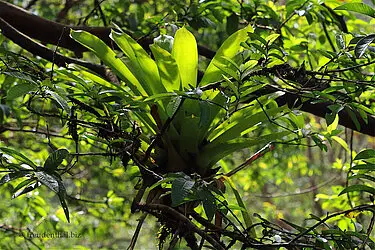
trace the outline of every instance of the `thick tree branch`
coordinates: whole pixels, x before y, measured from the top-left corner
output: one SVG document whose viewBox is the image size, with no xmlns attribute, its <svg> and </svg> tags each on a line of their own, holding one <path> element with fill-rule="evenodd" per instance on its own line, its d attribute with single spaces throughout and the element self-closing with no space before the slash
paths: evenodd
<svg viewBox="0 0 375 250">
<path fill-rule="evenodd" d="M 112 29 L 108 27 L 98 27 L 76 26 L 64 25 L 29 13 L 23 9 L 4 1 L 0 0 L 0 18 L 2 18 L 17 30 L 31 38 L 39 40 L 45 43 L 56 45 L 73 51 L 79 58 L 83 52 L 87 51 L 87 48 L 86 48 L 69 37 L 70 29 L 77 30 L 84 30 L 96 36 L 105 42 L 109 46 L 114 49 L 118 49 L 117 45 L 110 39 L 109 35 Z M 198 51 L 200 55 L 209 58 L 213 58 L 215 52 L 204 46 L 198 45 Z M 149 45 L 153 43 L 153 38 L 145 37 L 138 40 L 137 41 L 144 49 L 149 51 Z M 130 32 L 127 33 L 132 36 Z"/>
<path fill-rule="evenodd" d="M 64 56 L 60 53 L 56 53 L 52 50 L 34 41 L 28 37 L 24 35 L 18 31 L 7 22 L 4 19 L 0 18 L 0 28 L 4 36 L 5 36 L 21 47 L 25 49 L 33 54 L 41 57 L 49 61 L 54 62 L 57 66 L 66 68 L 67 64 L 73 63 L 85 67 L 106 78 L 107 73 L 107 69 L 103 66 L 90 63 L 77 59 Z"/>
<path fill-rule="evenodd" d="M 281 106 L 287 103 L 289 107 L 298 106 L 302 104 L 299 108 L 299 110 L 316 115 L 317 116 L 324 118 L 326 114 L 329 110 L 328 106 L 333 105 L 333 102 L 321 102 L 312 104 L 311 101 L 306 101 L 301 103 L 301 98 L 298 94 L 290 93 L 285 93 L 284 95 L 279 97 L 276 99 L 277 103 Z M 356 117 L 360 125 L 360 129 L 358 129 L 347 111 L 344 109 L 338 113 L 339 117 L 339 124 L 343 126 L 359 132 L 363 134 L 366 134 L 371 136 L 375 136 L 375 117 L 369 114 L 367 116 L 368 122 L 366 123 L 360 115 L 358 111 L 352 110 Z"/>
</svg>

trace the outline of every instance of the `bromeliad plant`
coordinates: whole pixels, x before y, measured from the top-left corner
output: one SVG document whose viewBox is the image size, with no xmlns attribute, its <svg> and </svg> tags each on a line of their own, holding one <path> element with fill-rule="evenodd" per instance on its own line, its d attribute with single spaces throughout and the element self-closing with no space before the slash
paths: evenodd
<svg viewBox="0 0 375 250">
<path fill-rule="evenodd" d="M 107 82 L 104 86 L 111 86 L 111 94 L 121 97 L 114 110 L 119 116 L 124 109 L 130 110 L 133 105 L 139 108 L 130 114 L 141 129 L 137 146 L 127 150 L 122 146 L 115 149 L 125 158 L 124 165 L 130 158 L 133 164 L 138 166 L 142 177 L 142 185 L 135 198 L 132 207 L 134 211 L 139 209 L 150 212 L 156 207 L 143 207 L 152 204 L 183 207 L 185 216 L 195 212 L 191 209 L 202 201 L 207 218 L 211 221 L 218 206 L 213 190 L 218 194 L 224 191 L 215 176 L 219 169 L 217 162 L 233 152 L 253 146 L 261 147 L 273 141 L 292 133 L 287 130 L 279 131 L 275 130 L 266 134 L 259 133 L 268 122 L 288 108 L 278 107 L 269 96 L 252 97 L 254 101 L 247 104 L 241 104 L 242 97 L 250 97 L 252 92 L 262 87 L 262 83 L 245 81 L 246 77 L 255 71 L 258 61 L 250 59 L 249 51 L 245 51 L 242 45 L 253 31 L 250 25 L 231 35 L 221 46 L 205 71 L 203 77 L 198 82 L 198 56 L 196 40 L 186 27 L 179 28 L 175 35 L 171 52 L 155 43 L 150 46 L 152 57 L 134 40 L 127 34 L 115 31 L 109 35 L 125 55 L 121 58 L 102 41 L 89 33 L 82 31 L 71 31 L 71 37 L 89 49 L 107 65 L 124 84 L 112 84 Z M 145 204 L 141 203 L 145 191 L 149 191 Z M 177 226 L 169 222 L 168 227 L 177 230 Z M 247 227 L 251 226 L 250 218 L 246 215 Z M 190 206 L 182 205 L 189 201 Z M 251 132 L 255 137 L 248 137 Z M 103 83 L 105 79 L 99 79 Z M 267 146 L 264 151 L 269 150 Z"/>
</svg>

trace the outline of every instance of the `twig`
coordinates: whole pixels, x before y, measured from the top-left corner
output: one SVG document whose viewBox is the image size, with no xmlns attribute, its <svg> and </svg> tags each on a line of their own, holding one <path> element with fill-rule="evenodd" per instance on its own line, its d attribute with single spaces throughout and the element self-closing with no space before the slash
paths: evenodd
<svg viewBox="0 0 375 250">
<path fill-rule="evenodd" d="M 191 230 L 196 233 L 201 237 L 208 241 L 215 249 L 219 250 L 223 250 L 225 249 L 222 244 L 217 241 L 208 234 L 203 231 L 200 229 L 195 225 L 185 216 L 174 209 L 168 206 L 161 204 L 139 204 L 139 208 L 144 211 L 160 211 L 160 212 L 172 217 L 176 220 L 181 222 L 187 227 Z"/>
<path fill-rule="evenodd" d="M 142 227 L 143 223 L 147 216 L 147 213 L 144 213 L 140 218 L 137 226 L 130 243 L 128 248 L 126 249 L 129 250 L 133 250 L 135 247 L 140 231 Z"/>
<path fill-rule="evenodd" d="M 315 228 L 324 223 L 328 220 L 334 217 L 338 216 L 352 212 L 357 211 L 372 211 L 374 214 L 375 205 L 364 205 L 356 207 L 355 207 L 351 209 L 334 213 L 330 215 L 327 214 L 327 216 L 314 225 L 310 227 L 304 231 L 299 234 L 293 239 L 287 244 L 290 244 L 295 243 L 296 241 L 302 237 L 315 229 Z"/>
<path fill-rule="evenodd" d="M 324 182 L 306 189 L 292 193 L 279 194 L 271 195 L 261 195 L 255 194 L 254 196 L 261 198 L 278 198 L 283 197 L 294 196 L 303 194 L 311 192 L 320 188 L 328 184 L 337 179 L 338 179 L 338 177 L 334 177 Z"/>
<path fill-rule="evenodd" d="M 269 143 L 261 149 L 252 156 L 247 160 L 239 166 L 229 172 L 225 174 L 224 175 L 224 176 L 229 177 L 235 174 L 239 171 L 243 169 L 247 166 L 253 162 L 257 159 L 261 157 L 266 153 L 273 150 L 274 149 L 274 145 L 271 143 Z"/>
</svg>

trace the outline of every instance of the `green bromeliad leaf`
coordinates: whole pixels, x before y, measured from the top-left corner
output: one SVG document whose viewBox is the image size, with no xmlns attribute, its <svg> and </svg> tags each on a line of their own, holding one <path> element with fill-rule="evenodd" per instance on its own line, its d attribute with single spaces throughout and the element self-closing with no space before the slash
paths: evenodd
<svg viewBox="0 0 375 250">
<path fill-rule="evenodd" d="M 116 75 L 122 80 L 128 83 L 129 88 L 131 89 L 134 94 L 139 95 L 146 95 L 146 92 L 141 85 L 139 81 L 124 63 L 121 59 L 117 57 L 116 53 L 110 48 L 101 40 L 97 37 L 93 35 L 88 32 L 82 31 L 77 31 L 71 30 L 70 36 L 76 41 L 86 47 L 91 51 L 104 62 L 107 66 L 111 68 Z"/>
<path fill-rule="evenodd" d="M 154 55 L 161 79 L 161 81 L 167 91 L 170 92 L 175 91 L 180 89 L 180 80 L 181 82 L 180 76 L 179 69 L 176 61 L 169 52 L 163 49 L 155 44 L 154 44 L 150 46 L 150 47 L 153 54 Z"/>
<path fill-rule="evenodd" d="M 181 81 L 180 90 L 183 90 L 185 88 L 189 88 L 189 85 L 196 86 L 197 81 L 198 65 L 198 57 L 197 44 L 194 36 L 184 27 L 177 31 L 174 38 L 174 42 L 172 52 L 172 54 L 177 63 L 181 77 Z"/>
<path fill-rule="evenodd" d="M 167 91 L 161 83 L 158 69 L 157 65 L 154 60 L 152 60 L 145 50 L 134 40 L 128 35 L 124 33 L 119 33 L 112 31 L 110 36 L 116 43 L 119 47 L 125 54 L 129 60 L 126 62 L 129 67 L 132 71 L 135 76 L 139 81 L 149 96 L 155 94 L 163 93 Z"/>
<path fill-rule="evenodd" d="M 241 49 L 241 42 L 245 42 L 248 38 L 248 32 L 252 33 L 254 30 L 250 25 L 245 28 L 239 30 L 226 39 L 219 49 L 207 68 L 203 77 L 199 85 L 203 86 L 210 83 L 215 82 L 221 79 L 222 71 L 215 65 L 226 64 L 223 58 L 227 58 L 232 59 Z"/>
<path fill-rule="evenodd" d="M 224 157 L 232 153 L 242 149 L 258 145 L 262 145 L 281 138 L 290 134 L 290 131 L 281 131 L 283 132 L 278 132 L 265 135 L 252 139 L 245 138 L 235 139 L 222 142 L 212 142 L 203 147 L 199 154 L 197 161 L 198 165 L 202 167 L 209 168 L 213 166 L 217 162 Z"/>
</svg>

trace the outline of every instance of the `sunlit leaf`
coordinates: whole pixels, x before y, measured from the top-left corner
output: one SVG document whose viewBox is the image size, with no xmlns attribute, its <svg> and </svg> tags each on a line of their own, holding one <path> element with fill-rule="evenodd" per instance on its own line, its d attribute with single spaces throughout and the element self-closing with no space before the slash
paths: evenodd
<svg viewBox="0 0 375 250">
<path fill-rule="evenodd" d="M 145 50 L 133 39 L 129 35 L 125 33 L 119 33 L 112 31 L 110 36 L 116 43 L 125 54 L 127 57 L 127 64 L 131 70 L 134 75 L 141 84 L 143 88 L 147 92 L 149 96 L 165 92 L 165 89 L 161 83 L 158 68 L 154 60 L 152 60 Z"/>
<path fill-rule="evenodd" d="M 371 7 L 368 5 L 364 3 L 346 3 L 344 4 L 339 6 L 334 9 L 335 10 L 344 10 L 351 11 L 362 14 L 372 17 L 375 17 L 375 10 Z"/>
<path fill-rule="evenodd" d="M 16 172 L 7 174 L 3 176 L 0 180 L 0 186 L 4 184 L 19 178 L 23 177 L 27 174 L 29 173 L 27 172 L 22 171 L 20 172 Z"/>
<path fill-rule="evenodd" d="M 189 32 L 185 27 L 183 27 L 177 31 L 174 38 L 174 42 L 172 52 L 172 54 L 177 63 L 181 79 L 181 85 L 180 90 L 183 90 L 185 88 L 189 88 L 189 85 L 196 86 L 198 69 L 198 57 L 197 44 L 194 35 Z"/>
<path fill-rule="evenodd" d="M 114 73 L 124 81 L 127 82 L 131 90 L 137 95 L 146 95 L 145 91 L 140 84 L 133 74 L 129 69 L 117 56 L 113 50 L 109 48 L 106 44 L 97 37 L 93 35 L 88 32 L 82 31 L 77 31 L 71 30 L 70 36 L 75 40 L 81 44 L 86 47 L 102 60 L 109 67 L 114 71 Z"/>
<path fill-rule="evenodd" d="M 239 30 L 226 39 L 216 53 L 214 58 L 211 61 L 199 85 L 203 86 L 209 83 L 215 82 L 221 79 L 221 75 L 222 73 L 220 69 L 215 65 L 222 62 L 222 57 L 224 56 L 228 58 L 233 58 L 240 50 L 241 46 L 240 42 L 245 42 L 248 38 L 248 32 L 253 32 L 253 29 L 249 24 L 246 28 Z"/>
<path fill-rule="evenodd" d="M 179 69 L 176 61 L 169 52 L 165 50 L 154 44 L 150 46 L 152 52 L 155 58 L 156 62 L 158 68 L 162 83 L 166 89 L 167 91 L 171 92 L 176 90 L 180 90 L 180 80 L 181 82 L 180 76 Z"/>
<path fill-rule="evenodd" d="M 37 168 L 33 161 L 32 161 L 27 157 L 18 151 L 15 150 L 7 147 L 0 147 L 0 150 L 5 153 L 22 162 L 26 164 L 35 169 Z"/>
</svg>

